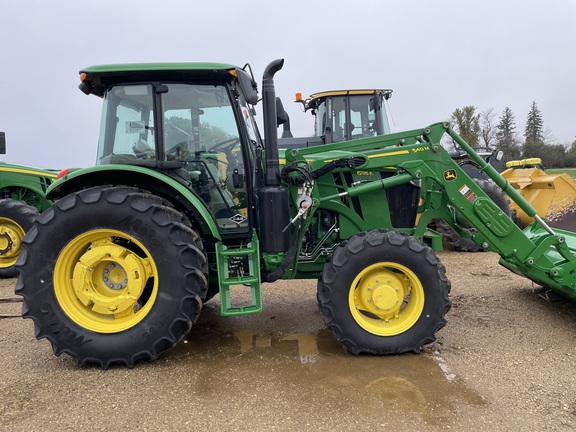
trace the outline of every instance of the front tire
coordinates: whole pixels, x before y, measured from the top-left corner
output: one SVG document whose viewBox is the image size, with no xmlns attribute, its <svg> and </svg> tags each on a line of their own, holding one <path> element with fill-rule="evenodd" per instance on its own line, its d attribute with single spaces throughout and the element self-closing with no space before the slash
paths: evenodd
<svg viewBox="0 0 576 432">
<path fill-rule="evenodd" d="M 40 215 L 24 241 L 24 252 L 18 264 L 21 273 L 15 293 L 24 296 L 23 317 L 34 320 L 37 339 L 48 338 L 55 354 L 68 353 L 80 365 L 95 363 L 106 369 L 117 362 L 132 367 L 139 360 L 154 360 L 181 340 L 198 317 L 206 290 L 206 257 L 197 235 L 190 227 L 186 218 L 158 197 L 128 187 L 96 187 L 65 197 Z"/>
<path fill-rule="evenodd" d="M 435 341 L 435 333 L 446 324 L 445 315 L 452 305 L 449 299 L 450 283 L 446 277 L 444 267 L 432 250 L 416 238 L 397 231 L 374 230 L 355 235 L 336 249 L 330 262 L 326 262 L 318 284 L 318 298 L 320 310 L 326 324 L 336 338 L 353 354 L 367 353 L 377 355 L 419 352 L 423 345 Z"/>
<path fill-rule="evenodd" d="M 25 235 L 32 227 L 39 213 L 36 208 L 29 205 L 24 202 L 10 199 L 2 199 L 0 202 L 0 278 L 9 278 L 18 276 L 18 272 L 15 265 L 19 256 L 22 251 L 22 241 Z"/>
</svg>

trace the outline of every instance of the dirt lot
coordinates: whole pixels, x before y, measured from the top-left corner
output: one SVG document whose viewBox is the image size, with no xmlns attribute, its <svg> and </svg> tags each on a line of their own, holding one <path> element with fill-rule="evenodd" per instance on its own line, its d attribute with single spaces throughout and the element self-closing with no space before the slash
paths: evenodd
<svg viewBox="0 0 576 432">
<path fill-rule="evenodd" d="M 32 322 L 20 319 L 0 319 L 0 431 L 52 430 L 296 430 L 339 431 L 360 430 L 434 430 L 523 431 L 576 430 L 576 304 L 563 301 L 547 302 L 538 295 L 538 287 L 497 265 L 498 257 L 490 253 L 472 254 L 445 252 L 440 254 L 452 283 L 452 308 L 447 326 L 438 333 L 438 340 L 421 355 L 385 357 L 352 356 L 344 352 L 324 328 L 316 304 L 315 281 L 282 282 L 265 287 L 265 310 L 261 315 L 233 318 L 220 318 L 218 302 L 209 303 L 188 338 L 158 362 L 141 364 L 131 370 L 119 367 L 104 371 L 94 368 L 78 368 L 68 356 L 54 357 L 48 341 L 35 341 Z M 0 281 L 0 297 L 13 296 L 14 279 Z M 0 313 L 19 313 L 21 304 L 0 304 Z"/>
</svg>

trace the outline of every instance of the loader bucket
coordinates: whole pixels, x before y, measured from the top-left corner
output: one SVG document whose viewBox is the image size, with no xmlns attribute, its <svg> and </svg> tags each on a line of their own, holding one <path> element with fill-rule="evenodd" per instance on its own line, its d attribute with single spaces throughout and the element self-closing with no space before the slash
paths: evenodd
<svg viewBox="0 0 576 432">
<path fill-rule="evenodd" d="M 546 219 L 548 224 L 552 227 L 570 231 L 576 231 L 576 181 L 566 174 L 548 174 L 538 166 L 539 159 L 525 159 L 527 160 L 508 162 L 507 167 L 510 167 L 500 174 L 535 208 L 539 216 Z M 511 208 L 516 211 L 522 227 L 530 225 L 534 221 L 512 201 Z"/>
<path fill-rule="evenodd" d="M 501 257 L 500 264 L 507 268 L 532 280 L 538 284 L 576 302 L 576 233 L 560 229 L 554 228 L 554 235 L 562 237 L 562 241 L 555 246 L 550 240 L 549 234 L 545 228 L 538 223 L 534 223 L 524 230 L 525 235 L 541 247 L 539 252 L 534 251 L 533 258 L 529 258 L 524 265 L 517 266 L 512 260 Z M 547 262 L 543 267 L 537 264 Z M 530 263 L 531 259 L 535 263 Z"/>
</svg>

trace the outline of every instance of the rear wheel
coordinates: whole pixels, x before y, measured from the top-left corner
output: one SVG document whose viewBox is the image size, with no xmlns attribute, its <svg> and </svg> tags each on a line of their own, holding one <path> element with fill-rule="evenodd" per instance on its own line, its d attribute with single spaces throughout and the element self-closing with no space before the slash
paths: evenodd
<svg viewBox="0 0 576 432">
<path fill-rule="evenodd" d="M 29 205 L 22 201 L 18 201 L 10 199 L 2 199 L 0 202 L 0 278 L 6 278 L 18 276 L 18 271 L 14 266 L 22 250 L 22 241 L 26 233 L 32 226 L 39 213 L 36 208 Z"/>
<path fill-rule="evenodd" d="M 422 346 L 435 340 L 435 333 L 446 324 L 445 315 L 452 305 L 449 299 L 450 283 L 446 277 L 444 267 L 432 250 L 417 239 L 397 231 L 375 230 L 353 236 L 337 248 L 331 261 L 325 264 L 318 286 L 318 299 L 321 313 L 328 327 L 339 341 L 352 353 L 387 354 L 398 354 L 406 352 L 419 352 Z"/>
<path fill-rule="evenodd" d="M 182 339 L 200 313 L 202 299 L 206 293 L 206 258 L 196 233 L 190 228 L 186 218 L 159 198 L 132 188 L 107 187 L 89 189 L 63 198 L 40 216 L 24 242 L 25 251 L 19 264 L 21 273 L 16 292 L 24 297 L 23 317 L 34 320 L 37 339 L 47 338 L 51 343 L 55 354 L 68 353 L 80 364 L 96 363 L 105 369 L 116 362 L 131 367 L 139 360 L 154 360 Z"/>
</svg>

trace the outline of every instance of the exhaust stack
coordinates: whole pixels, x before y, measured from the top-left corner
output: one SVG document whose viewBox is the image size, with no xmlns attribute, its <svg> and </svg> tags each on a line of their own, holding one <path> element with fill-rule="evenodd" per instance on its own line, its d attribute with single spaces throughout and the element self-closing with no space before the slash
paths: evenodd
<svg viewBox="0 0 576 432">
<path fill-rule="evenodd" d="M 272 186 L 280 184 L 278 153 L 276 96 L 273 76 L 283 67 L 284 59 L 278 59 L 271 62 L 264 71 L 262 85 L 263 100 L 265 147 L 266 151 L 266 168 L 265 185 Z"/>
<path fill-rule="evenodd" d="M 284 230 L 290 223 L 289 210 L 289 198 L 288 189 L 280 183 L 277 129 L 277 114 L 275 90 L 273 76 L 283 67 L 284 59 L 273 60 L 266 68 L 263 77 L 262 87 L 263 101 L 266 168 L 264 186 L 258 191 L 259 209 L 259 232 L 261 251 L 271 253 L 286 252 L 290 246 L 290 230 Z"/>
</svg>

